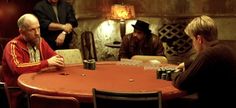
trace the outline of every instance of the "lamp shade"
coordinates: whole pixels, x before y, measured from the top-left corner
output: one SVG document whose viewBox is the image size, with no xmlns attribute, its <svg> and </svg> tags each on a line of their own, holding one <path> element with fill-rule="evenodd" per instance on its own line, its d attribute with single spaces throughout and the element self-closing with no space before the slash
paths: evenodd
<svg viewBox="0 0 236 108">
<path fill-rule="evenodd" d="M 134 6 L 130 5 L 126 5 L 116 4 L 112 6 L 111 9 L 111 18 L 114 19 L 118 19 L 122 20 L 127 19 L 135 18 L 135 15 Z"/>
</svg>

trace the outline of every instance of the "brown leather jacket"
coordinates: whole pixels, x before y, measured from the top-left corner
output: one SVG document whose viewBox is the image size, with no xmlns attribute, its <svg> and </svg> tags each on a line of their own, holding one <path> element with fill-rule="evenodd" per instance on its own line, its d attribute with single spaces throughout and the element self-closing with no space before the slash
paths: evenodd
<svg viewBox="0 0 236 108">
<path fill-rule="evenodd" d="M 133 33 L 130 34 L 128 34 L 125 36 L 123 38 L 121 46 L 119 53 L 119 58 L 129 58 L 129 60 L 132 56 L 137 55 L 164 55 L 164 48 L 160 39 L 157 35 L 153 34 L 150 35 L 153 35 L 149 38 L 145 38 L 144 42 L 142 43 L 144 44 L 136 43 L 135 42 L 132 38 L 133 38 Z"/>
</svg>

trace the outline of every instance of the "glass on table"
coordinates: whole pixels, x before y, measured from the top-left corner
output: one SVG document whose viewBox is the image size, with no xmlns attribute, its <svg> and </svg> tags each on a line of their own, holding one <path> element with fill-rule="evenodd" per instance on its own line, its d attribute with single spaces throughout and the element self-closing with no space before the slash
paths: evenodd
<svg viewBox="0 0 236 108">
<path fill-rule="evenodd" d="M 155 70 L 159 69 L 159 65 L 147 63 L 145 63 L 144 66 L 144 70 Z"/>
<path fill-rule="evenodd" d="M 155 60 L 150 60 L 144 64 L 144 70 L 155 70 L 159 69 L 161 63 L 159 62 L 161 61 Z"/>
<path fill-rule="evenodd" d="M 123 65 L 136 66 L 142 66 L 143 62 L 139 60 L 135 60 L 123 58 L 121 58 L 121 60 L 116 64 L 119 65 Z"/>
</svg>

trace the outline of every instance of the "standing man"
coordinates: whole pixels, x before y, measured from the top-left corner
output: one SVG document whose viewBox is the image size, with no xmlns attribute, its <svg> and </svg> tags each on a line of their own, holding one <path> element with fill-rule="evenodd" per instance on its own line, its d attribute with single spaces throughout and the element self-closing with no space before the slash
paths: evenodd
<svg viewBox="0 0 236 108">
<path fill-rule="evenodd" d="M 75 18 L 75 14 L 72 6 L 68 3 L 63 0 L 43 0 L 36 4 L 36 5 L 34 8 L 34 13 L 38 18 L 40 23 L 41 31 L 42 36 L 54 50 L 59 49 L 68 49 L 72 39 L 73 31 L 74 33 L 73 28 L 77 27 L 78 25 L 77 19 Z"/>
<path fill-rule="evenodd" d="M 173 82 L 174 86 L 182 90 L 186 91 L 190 93 L 196 93 L 198 96 L 197 108 L 235 108 L 236 106 L 234 98 L 236 97 L 236 91 L 235 87 L 236 81 L 236 55 L 233 50 L 236 50 L 231 48 L 221 43 L 217 40 L 218 35 L 218 31 L 215 23 L 213 19 L 207 16 L 203 15 L 195 18 L 189 23 L 185 29 L 186 34 L 192 39 L 193 45 L 196 50 L 198 54 L 196 58 L 192 61 L 187 61 L 179 65 L 178 68 L 183 69 L 183 72 L 180 72 Z"/>
<path fill-rule="evenodd" d="M 44 39 L 40 37 L 40 26 L 37 17 L 32 14 L 25 14 L 19 18 L 17 23 L 19 28 L 19 31 L 20 35 L 8 42 L 5 48 L 3 53 L 2 66 L 2 74 L 4 82 L 10 87 L 18 87 L 17 83 L 17 79 L 20 75 L 24 73 L 35 72 L 41 71 L 43 69 L 49 67 L 56 67 L 60 68 L 64 67 L 64 62 L 63 58 L 62 58 L 53 51 Z M 10 94 L 11 104 L 12 108 L 25 108 L 27 105 L 27 101 L 23 101 L 24 99 L 24 92 L 19 89 L 18 91 L 10 92 Z"/>
<path fill-rule="evenodd" d="M 134 32 L 123 37 L 122 43 L 121 46 L 119 53 L 119 58 L 126 58 L 130 59 L 132 56 L 137 55 L 164 55 L 163 52 L 164 49 L 161 42 L 159 37 L 152 33 L 151 34 L 151 30 L 149 28 L 149 24 L 143 21 L 139 20 L 138 19 L 135 25 L 131 25 L 134 27 Z"/>
</svg>

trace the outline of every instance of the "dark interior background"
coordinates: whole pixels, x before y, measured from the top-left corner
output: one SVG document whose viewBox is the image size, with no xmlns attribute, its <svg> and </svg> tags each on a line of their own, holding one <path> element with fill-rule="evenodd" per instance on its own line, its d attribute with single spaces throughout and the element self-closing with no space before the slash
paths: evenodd
<svg viewBox="0 0 236 108">
<path fill-rule="evenodd" d="M 101 21 L 101 18 L 105 19 L 109 17 L 110 9 L 113 4 L 129 4 L 134 5 L 137 19 L 142 18 L 148 18 L 148 20 L 152 18 L 168 18 L 169 20 L 174 19 L 178 17 L 182 17 L 191 18 L 199 15 L 206 14 L 215 18 L 220 18 L 216 21 L 219 21 L 221 25 L 231 25 L 229 26 L 223 26 L 219 29 L 221 29 L 221 35 L 229 35 L 233 34 L 228 38 L 236 40 L 234 35 L 235 30 L 230 26 L 233 26 L 235 21 L 236 13 L 236 0 L 65 0 L 71 2 L 75 10 L 79 23 L 79 28 L 84 29 L 83 26 L 85 25 L 92 26 L 86 28 L 93 28 L 95 25 L 89 25 L 88 21 L 89 22 L 96 20 Z M 39 0 L 0 0 L 0 44 L 4 47 L 7 42 L 11 39 L 18 35 L 18 29 L 16 24 L 17 20 L 21 15 L 25 13 L 31 12 L 34 6 Z M 0 57 L 2 53 L 0 49 Z M 221 20 L 227 20 L 227 22 Z"/>
</svg>

